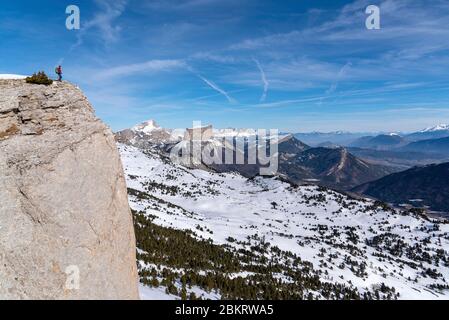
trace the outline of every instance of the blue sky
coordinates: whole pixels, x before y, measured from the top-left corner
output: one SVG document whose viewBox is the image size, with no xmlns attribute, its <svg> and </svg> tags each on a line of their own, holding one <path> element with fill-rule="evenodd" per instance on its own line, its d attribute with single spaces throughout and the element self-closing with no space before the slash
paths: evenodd
<svg viewBox="0 0 449 320">
<path fill-rule="evenodd" d="M 196 119 L 220 127 L 277 128 L 283 131 L 305 132 L 310 131 L 411 131 L 449 121 L 449 1 L 392 0 L 324 1 L 202 0 L 170 1 L 118 0 L 112 1 L 19 0 L 0 2 L 0 73 L 28 74 L 41 69 L 51 74 L 58 63 L 63 65 L 65 77 L 82 88 L 94 106 L 98 115 L 116 131 L 153 118 L 164 127 L 186 128 Z M 365 29 L 365 8 L 372 3 L 381 8 L 381 30 Z M 65 8 L 72 4 L 79 5 L 81 12 L 81 30 L 67 30 Z"/>
</svg>

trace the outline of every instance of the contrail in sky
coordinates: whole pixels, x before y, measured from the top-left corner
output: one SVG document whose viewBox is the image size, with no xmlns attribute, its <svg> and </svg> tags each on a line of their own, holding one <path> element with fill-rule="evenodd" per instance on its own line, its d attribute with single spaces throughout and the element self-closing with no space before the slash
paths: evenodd
<svg viewBox="0 0 449 320">
<path fill-rule="evenodd" d="M 228 93 L 224 90 L 217 86 L 216 84 L 202 76 L 198 74 L 197 76 L 202 80 L 209 86 L 216 91 L 225 96 L 230 103 L 235 103 L 236 101 L 234 98 L 230 97 Z"/>
<path fill-rule="evenodd" d="M 264 102 L 266 99 L 268 91 L 269 85 L 269 83 L 267 79 L 264 71 L 260 63 L 257 59 L 253 58 L 253 60 L 256 64 L 260 72 L 262 81 L 264 86 L 262 97 L 261 96 L 260 102 Z"/>
</svg>

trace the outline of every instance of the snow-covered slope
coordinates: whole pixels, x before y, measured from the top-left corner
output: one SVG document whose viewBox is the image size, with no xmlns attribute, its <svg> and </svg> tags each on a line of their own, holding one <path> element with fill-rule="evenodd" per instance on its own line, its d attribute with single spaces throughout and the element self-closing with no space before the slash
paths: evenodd
<svg viewBox="0 0 449 320">
<path fill-rule="evenodd" d="M 211 239 L 213 244 L 229 246 L 229 249 L 243 250 L 248 239 L 261 239 L 270 246 L 299 257 L 304 262 L 310 262 L 322 283 L 340 284 L 356 290 L 360 295 L 370 293 L 372 297 L 384 297 L 406 299 L 448 299 L 449 257 L 445 250 L 449 247 L 449 224 L 407 211 L 400 212 L 373 201 L 362 199 L 357 200 L 333 191 L 313 186 L 294 187 L 274 178 L 257 178 L 249 180 L 237 174 L 220 174 L 198 170 L 191 170 L 178 166 L 150 151 L 143 152 L 135 147 L 119 145 L 130 191 L 130 205 L 134 211 L 153 217 L 156 225 L 177 230 L 190 230 L 197 239 Z M 220 290 L 209 292 L 205 289 L 193 287 L 197 295 L 212 299 L 221 297 Z M 338 298 L 338 294 L 324 297 L 323 290 L 305 290 L 304 295 L 310 294 L 315 298 Z M 270 274 L 291 285 L 296 284 L 286 272 Z M 153 292 L 160 298 L 161 288 L 145 289 L 145 298 L 152 298 L 148 292 Z M 306 272 L 294 263 L 288 266 L 293 271 Z M 141 271 L 153 267 L 140 260 Z M 259 252 L 268 259 L 273 259 L 273 252 Z M 248 272 L 234 275 L 243 278 L 248 277 Z"/>
<path fill-rule="evenodd" d="M 23 79 L 27 77 L 26 76 L 13 74 L 0 74 L 0 79 L 7 80 Z"/>
</svg>

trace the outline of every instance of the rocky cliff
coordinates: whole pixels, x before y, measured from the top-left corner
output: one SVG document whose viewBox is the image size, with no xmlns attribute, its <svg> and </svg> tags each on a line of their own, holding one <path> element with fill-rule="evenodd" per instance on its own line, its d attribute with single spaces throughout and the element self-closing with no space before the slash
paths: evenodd
<svg viewBox="0 0 449 320">
<path fill-rule="evenodd" d="M 138 299 L 135 251 L 135 239 L 122 166 L 112 132 L 94 114 L 92 107 L 79 89 L 66 82 L 44 86 L 27 84 L 22 80 L 0 80 L 0 299 Z"/>
</svg>

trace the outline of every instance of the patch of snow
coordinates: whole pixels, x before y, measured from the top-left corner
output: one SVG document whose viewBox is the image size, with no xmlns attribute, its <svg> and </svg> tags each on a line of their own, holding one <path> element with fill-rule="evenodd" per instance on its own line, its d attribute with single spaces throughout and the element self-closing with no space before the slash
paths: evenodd
<svg viewBox="0 0 449 320">
<path fill-rule="evenodd" d="M 141 300 L 180 300 L 180 298 L 176 296 L 169 294 L 165 293 L 165 288 L 161 287 L 156 288 L 152 288 L 139 284 L 139 292 Z"/>
<path fill-rule="evenodd" d="M 25 79 L 27 76 L 12 74 L 0 74 L 0 79 L 7 80 L 12 80 Z"/>
</svg>

